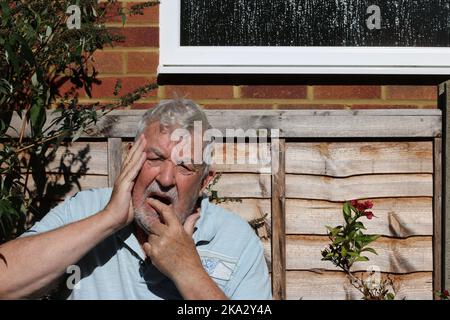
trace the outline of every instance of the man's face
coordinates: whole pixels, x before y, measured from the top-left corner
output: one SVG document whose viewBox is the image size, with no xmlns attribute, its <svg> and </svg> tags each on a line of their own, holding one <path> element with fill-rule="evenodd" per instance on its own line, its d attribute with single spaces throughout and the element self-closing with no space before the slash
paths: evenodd
<svg viewBox="0 0 450 320">
<path fill-rule="evenodd" d="M 192 213 L 201 190 L 205 187 L 210 178 L 208 175 L 202 182 L 202 170 L 188 171 L 195 168 L 191 164 L 181 167 L 181 165 L 177 168 L 171 159 L 172 149 L 177 145 L 179 141 L 171 141 L 171 130 L 166 130 L 161 127 L 159 122 L 151 122 L 143 132 L 146 138 L 147 143 L 145 149 L 147 155 L 147 159 L 143 165 L 135 183 L 132 193 L 132 198 L 135 214 L 135 220 L 143 229 L 147 231 L 153 222 L 160 218 L 158 214 L 148 201 L 150 198 L 154 198 L 170 206 L 180 221 L 183 224 L 185 220 Z"/>
</svg>

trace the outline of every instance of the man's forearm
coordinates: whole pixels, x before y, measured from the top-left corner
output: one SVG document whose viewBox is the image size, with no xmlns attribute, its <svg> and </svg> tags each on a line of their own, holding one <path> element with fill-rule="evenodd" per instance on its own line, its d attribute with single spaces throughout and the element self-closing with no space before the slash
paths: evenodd
<svg viewBox="0 0 450 320">
<path fill-rule="evenodd" d="M 227 300 L 228 298 L 224 293 L 203 269 L 201 271 L 194 273 L 184 275 L 184 277 L 175 282 L 177 288 L 182 296 L 186 300 Z"/>
<path fill-rule="evenodd" d="M 45 233 L 17 239 L 0 246 L 0 298 L 12 299 L 26 297 L 48 286 L 63 274 L 68 266 L 76 263 L 90 250 L 97 244 L 115 231 L 115 227 L 106 211 L 101 211 L 93 216 Z"/>
</svg>

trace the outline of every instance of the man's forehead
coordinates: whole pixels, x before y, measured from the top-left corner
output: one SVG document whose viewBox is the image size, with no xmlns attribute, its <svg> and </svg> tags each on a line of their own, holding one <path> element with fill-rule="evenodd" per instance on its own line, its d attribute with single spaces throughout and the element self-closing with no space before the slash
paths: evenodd
<svg viewBox="0 0 450 320">
<path fill-rule="evenodd" d="M 144 135 L 146 139 L 147 143 L 145 150 L 147 153 L 151 152 L 155 153 L 159 155 L 165 155 L 166 153 L 170 153 L 171 149 L 181 141 L 181 137 L 177 137 L 172 135 L 174 129 L 169 128 L 161 126 L 159 122 L 153 122 L 149 125 L 148 125 L 144 131 Z"/>
</svg>

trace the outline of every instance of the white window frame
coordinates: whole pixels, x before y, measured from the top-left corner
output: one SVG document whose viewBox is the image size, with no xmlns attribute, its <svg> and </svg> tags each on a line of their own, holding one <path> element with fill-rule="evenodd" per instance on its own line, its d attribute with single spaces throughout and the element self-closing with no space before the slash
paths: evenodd
<svg viewBox="0 0 450 320">
<path fill-rule="evenodd" d="M 180 46 L 180 0 L 163 0 L 160 4 L 160 53 L 158 74 L 362 74 L 411 75 L 450 75 L 450 48 L 440 48 L 422 47 L 418 48 L 404 47 L 265 47 L 244 47 Z"/>
</svg>

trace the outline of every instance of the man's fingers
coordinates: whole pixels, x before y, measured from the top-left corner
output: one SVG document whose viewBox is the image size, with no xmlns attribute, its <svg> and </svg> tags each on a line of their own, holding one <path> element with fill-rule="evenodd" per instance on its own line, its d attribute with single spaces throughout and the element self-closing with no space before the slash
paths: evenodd
<svg viewBox="0 0 450 320">
<path fill-rule="evenodd" d="M 137 162 L 133 162 L 128 169 L 127 167 L 126 171 L 123 174 L 123 178 L 124 180 L 129 182 L 134 181 L 135 177 L 136 178 L 145 162 L 146 158 L 146 155 L 143 151 L 140 156 L 141 157 L 137 159 Z"/>
<path fill-rule="evenodd" d="M 153 246 L 157 246 L 157 242 L 159 239 L 159 237 L 151 234 L 151 235 L 148 236 L 147 242 L 144 243 L 142 247 L 145 253 L 148 257 L 152 257 L 153 255 L 153 249 L 152 251 Z"/>
<path fill-rule="evenodd" d="M 184 228 L 184 229 L 189 236 L 192 236 L 194 232 L 195 225 L 198 220 L 200 217 L 200 213 L 196 213 L 194 214 L 190 214 L 192 215 L 188 216 L 183 226 Z"/>
<path fill-rule="evenodd" d="M 149 201 L 151 206 L 162 215 L 163 218 L 167 225 L 169 225 L 178 222 L 178 220 L 173 211 L 172 208 L 156 199 L 151 198 Z"/>
<path fill-rule="evenodd" d="M 167 226 L 163 224 L 158 221 L 154 221 L 154 222 L 147 226 L 149 230 L 152 233 L 148 236 L 154 235 L 159 236 L 163 234 L 167 228 Z"/>
<path fill-rule="evenodd" d="M 128 159 L 127 162 L 122 169 L 122 177 L 127 177 L 131 171 L 132 172 L 133 172 L 134 177 L 130 179 L 134 179 L 134 178 L 140 170 L 145 160 L 146 155 L 144 151 L 146 141 L 144 137 L 142 137 L 142 141 L 138 146 L 131 158 Z"/>
<path fill-rule="evenodd" d="M 152 255 L 151 250 L 152 247 L 151 246 L 148 242 L 145 242 L 142 247 L 143 247 L 144 253 L 145 251 L 146 256 L 150 257 Z"/>
<path fill-rule="evenodd" d="M 133 145 L 129 151 L 128 152 L 126 157 L 125 157 L 123 166 L 125 167 L 129 162 L 133 156 L 136 152 L 140 145 L 142 145 L 142 143 L 144 139 L 144 136 L 145 135 L 141 134 L 138 139 Z"/>
<path fill-rule="evenodd" d="M 150 234 L 148 237 L 148 241 L 147 243 L 151 245 L 154 244 L 156 244 L 156 241 L 158 241 L 159 237 L 153 234 Z"/>
</svg>

